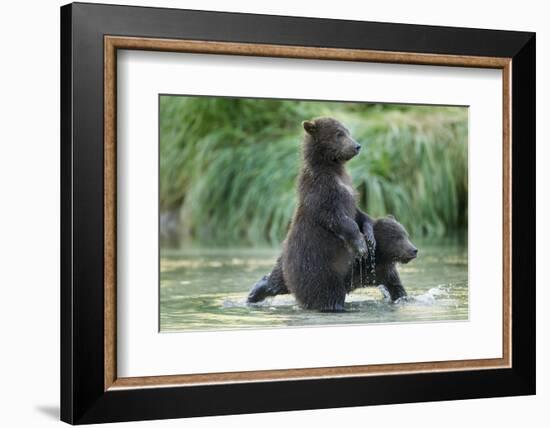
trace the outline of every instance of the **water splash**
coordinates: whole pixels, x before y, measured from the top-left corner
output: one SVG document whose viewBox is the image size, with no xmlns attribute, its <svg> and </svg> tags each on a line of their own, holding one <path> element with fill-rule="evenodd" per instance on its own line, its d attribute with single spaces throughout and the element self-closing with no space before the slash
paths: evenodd
<svg viewBox="0 0 550 428">
<path fill-rule="evenodd" d="M 383 285 L 379 285 L 377 288 L 380 290 L 383 295 L 383 296 L 384 301 L 390 302 L 391 300 L 391 296 L 389 292 L 385 286 Z"/>
<path fill-rule="evenodd" d="M 407 297 L 407 300 L 413 303 L 418 303 L 426 305 L 431 305 L 435 304 L 438 300 L 447 299 L 450 297 L 449 293 L 449 289 L 448 285 L 444 284 L 439 285 L 431 288 L 426 292 L 422 294 Z"/>
<path fill-rule="evenodd" d="M 363 258 L 361 257 L 359 261 L 360 279 L 360 285 L 362 288 L 364 284 L 363 281 L 363 271 L 362 267 L 363 263 Z"/>
<path fill-rule="evenodd" d="M 354 277 L 354 268 L 355 262 L 356 261 L 352 260 L 351 265 L 351 274 L 349 290 L 353 289 L 353 287 L 354 281 L 353 283 Z"/>
</svg>

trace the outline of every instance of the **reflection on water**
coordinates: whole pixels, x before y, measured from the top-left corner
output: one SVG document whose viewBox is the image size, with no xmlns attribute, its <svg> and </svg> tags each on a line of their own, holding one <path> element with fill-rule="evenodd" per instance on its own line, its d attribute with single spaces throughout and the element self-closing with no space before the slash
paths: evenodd
<svg viewBox="0 0 550 428">
<path fill-rule="evenodd" d="M 398 266 L 402 281 L 410 296 L 406 302 L 390 303 L 385 299 L 383 290 L 373 287 L 356 290 L 346 297 L 346 312 L 332 314 L 300 309 L 291 295 L 276 296 L 254 306 L 246 306 L 246 297 L 252 285 L 263 275 L 269 272 L 279 251 L 268 249 L 195 249 L 172 251 L 164 249 L 161 253 L 160 316 L 160 331 L 250 328 L 320 325 L 468 320 L 468 274 L 466 246 L 454 243 L 423 244 L 418 242 L 420 251 L 419 258 L 407 265 Z"/>
</svg>

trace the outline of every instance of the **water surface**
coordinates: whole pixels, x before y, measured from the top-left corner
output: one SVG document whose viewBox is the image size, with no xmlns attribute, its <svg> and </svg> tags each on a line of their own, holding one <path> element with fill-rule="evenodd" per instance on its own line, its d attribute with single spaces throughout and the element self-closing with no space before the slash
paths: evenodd
<svg viewBox="0 0 550 428">
<path fill-rule="evenodd" d="M 300 309 L 291 295 L 276 296 L 253 306 L 246 305 L 246 297 L 252 285 L 262 276 L 271 270 L 279 251 L 271 249 L 204 249 L 162 250 L 160 265 L 160 330 L 165 332 L 189 330 L 287 327 L 350 324 L 443 321 L 468 319 L 468 283 L 467 246 L 455 242 L 417 243 L 420 251 L 418 259 L 398 268 L 404 285 L 409 295 L 409 299 L 396 303 L 389 302 L 381 289 L 370 287 L 356 290 L 347 296 L 345 313 L 322 313 Z"/>
</svg>

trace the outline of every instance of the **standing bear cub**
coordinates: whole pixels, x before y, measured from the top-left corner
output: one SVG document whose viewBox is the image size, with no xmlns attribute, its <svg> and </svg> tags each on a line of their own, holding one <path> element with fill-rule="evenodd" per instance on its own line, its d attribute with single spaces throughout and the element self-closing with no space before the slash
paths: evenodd
<svg viewBox="0 0 550 428">
<path fill-rule="evenodd" d="M 342 311 L 349 284 L 351 266 L 357 258 L 369 255 L 374 256 L 375 241 L 372 218 L 357 208 L 355 194 L 350 177 L 345 168 L 345 163 L 357 155 L 361 147 L 351 136 L 349 131 L 337 120 L 330 118 L 320 118 L 302 123 L 306 133 L 303 145 L 303 163 L 298 180 L 298 204 L 288 233 L 283 245 L 283 252 L 266 284 L 271 293 L 280 294 L 291 291 L 302 308 L 324 311 Z M 260 295 L 254 296 L 252 292 L 248 302 L 258 301 Z"/>
</svg>

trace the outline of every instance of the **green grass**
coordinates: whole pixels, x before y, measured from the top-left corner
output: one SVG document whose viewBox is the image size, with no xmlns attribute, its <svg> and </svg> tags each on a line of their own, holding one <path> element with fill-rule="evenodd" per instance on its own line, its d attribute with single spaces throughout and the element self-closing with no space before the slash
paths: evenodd
<svg viewBox="0 0 550 428">
<path fill-rule="evenodd" d="M 179 219 L 179 234 L 183 241 L 206 245 L 235 245 L 280 244 L 286 233 L 296 201 L 295 182 L 300 165 L 300 146 L 303 135 L 300 121 L 319 116 L 333 116 L 346 124 L 364 148 L 359 156 L 349 162 L 348 167 L 360 195 L 358 204 L 371 215 L 379 216 L 391 213 L 416 237 L 439 237 L 464 232 L 467 226 L 467 109 L 455 107 L 402 106 L 342 103 L 219 98 L 162 96 L 160 103 L 160 154 L 161 158 L 160 185 L 161 212 L 177 211 Z"/>
</svg>

